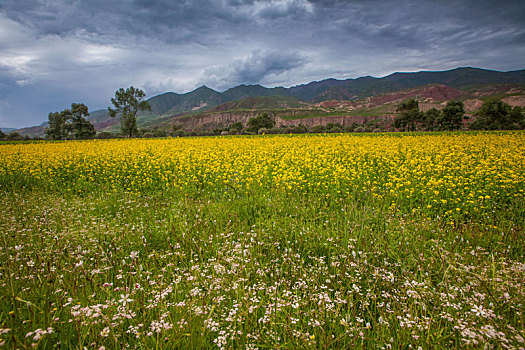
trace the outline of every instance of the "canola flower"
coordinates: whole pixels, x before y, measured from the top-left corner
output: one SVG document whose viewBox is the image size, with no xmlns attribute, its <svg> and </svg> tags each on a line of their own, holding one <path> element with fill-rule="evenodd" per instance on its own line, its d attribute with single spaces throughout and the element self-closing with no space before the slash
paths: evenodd
<svg viewBox="0 0 525 350">
<path fill-rule="evenodd" d="M 185 138 L 144 140 L 121 140 L 0 145 L 0 183 L 7 189 L 13 184 L 79 193 L 102 189 L 109 192 L 126 191 L 139 194 L 155 191 L 174 191 L 211 196 L 238 195 L 257 193 L 268 196 L 277 191 L 307 195 L 311 194 L 338 197 L 352 196 L 375 201 L 393 210 L 439 218 L 452 224 L 462 221 L 491 217 L 494 213 L 516 208 L 522 211 L 525 186 L 524 173 L 525 133 L 505 133 L 409 135 L 402 136 L 385 134 L 377 136 L 323 135 L 256 137 Z"/>
</svg>

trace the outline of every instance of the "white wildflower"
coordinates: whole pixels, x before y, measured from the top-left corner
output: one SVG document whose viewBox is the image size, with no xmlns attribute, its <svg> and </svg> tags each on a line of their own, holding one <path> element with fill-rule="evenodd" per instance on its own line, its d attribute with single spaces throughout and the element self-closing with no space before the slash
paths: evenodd
<svg viewBox="0 0 525 350">
<path fill-rule="evenodd" d="M 101 332 L 100 335 L 103 337 L 107 337 L 109 335 L 110 329 L 109 327 L 105 327 Z"/>
<path fill-rule="evenodd" d="M 125 305 L 126 307 L 126 304 L 134 301 L 134 300 L 129 298 L 129 294 L 123 295 L 125 294 L 121 294 L 121 300 L 120 298 L 119 303 L 122 303 L 124 307 Z"/>
<path fill-rule="evenodd" d="M 484 311 L 483 306 L 479 305 L 481 306 L 474 305 L 471 311 L 473 313 L 477 316 L 482 316 L 483 318 L 486 314 L 485 309 Z"/>
</svg>

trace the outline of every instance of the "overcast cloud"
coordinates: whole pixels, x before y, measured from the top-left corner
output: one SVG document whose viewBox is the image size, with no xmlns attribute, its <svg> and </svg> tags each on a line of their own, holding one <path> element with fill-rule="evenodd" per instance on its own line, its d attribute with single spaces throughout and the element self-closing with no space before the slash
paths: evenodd
<svg viewBox="0 0 525 350">
<path fill-rule="evenodd" d="M 110 99 L 118 88 L 132 85 L 144 89 L 149 97 L 169 91 L 185 94 L 203 84 L 221 92 L 239 84 L 261 84 L 268 87 L 297 85 L 327 78 L 354 78 L 365 75 L 382 76 L 398 71 L 442 70 L 468 66 L 506 71 L 525 68 L 525 4 L 524 0 L 510 1 L 457 0 L 445 1 L 420 1 L 236 0 L 158 0 L 0 0 L 0 127 L 21 127 L 39 124 L 46 120 L 49 112 L 62 110 L 75 102 L 87 104 L 91 111 L 109 106 Z"/>
</svg>

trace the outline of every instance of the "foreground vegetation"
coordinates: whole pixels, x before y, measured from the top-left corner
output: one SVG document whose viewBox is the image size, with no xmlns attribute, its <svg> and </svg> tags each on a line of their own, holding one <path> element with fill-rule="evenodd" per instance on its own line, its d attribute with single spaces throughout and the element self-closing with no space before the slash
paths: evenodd
<svg viewBox="0 0 525 350">
<path fill-rule="evenodd" d="M 0 221 L 2 236 L 0 255 L 0 343 L 6 348 L 250 348 L 331 348 L 470 347 L 523 348 L 525 336 L 523 306 L 525 300 L 524 183 L 525 132 L 493 133 L 320 135 L 165 139 L 159 140 L 99 140 L 0 145 L 0 204 L 4 209 Z"/>
</svg>

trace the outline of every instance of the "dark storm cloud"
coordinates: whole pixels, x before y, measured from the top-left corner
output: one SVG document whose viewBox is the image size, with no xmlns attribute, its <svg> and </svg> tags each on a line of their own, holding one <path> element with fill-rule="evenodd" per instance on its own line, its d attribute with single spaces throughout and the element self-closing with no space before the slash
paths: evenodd
<svg viewBox="0 0 525 350">
<path fill-rule="evenodd" d="M 156 1 L 144 0 L 131 1 L 109 0 L 72 1 L 68 0 L 39 1 L 30 0 L 8 0 L 0 5 L 0 9 L 7 17 L 34 29 L 41 35 L 55 34 L 63 36 L 80 32 L 96 34 L 97 39 L 108 38 L 118 39 L 123 35 L 147 37 L 164 42 L 172 42 L 187 39 L 203 40 L 207 36 L 222 35 L 226 36 L 251 35 L 259 29 L 270 35 L 275 34 L 275 29 L 288 28 L 288 33 L 279 32 L 284 42 L 290 35 L 294 37 L 324 35 L 330 34 L 339 39 L 353 39 L 384 44 L 419 47 L 451 32 L 462 31 L 473 33 L 488 29 L 493 30 L 513 29 L 522 31 L 524 23 L 523 12 L 524 6 L 522 1 L 333 1 L 229 1 L 195 0 L 182 1 L 160 0 Z M 247 28 L 253 29 L 246 34 Z"/>
<path fill-rule="evenodd" d="M 118 39 L 123 36 L 130 36 L 148 38 L 170 43 L 182 40 L 210 41 L 218 35 L 233 36 L 237 31 L 242 34 L 244 27 L 258 27 L 258 19 L 282 20 L 299 16 L 305 13 L 305 1 L 278 1 L 274 3 L 254 1 L 229 1 L 195 0 L 180 1 L 164 0 L 153 1 L 145 0 L 130 1 L 114 0 L 101 0 L 79 1 L 58 0 L 50 1 L 18 0 L 5 2 L 0 8 L 10 18 L 36 30 L 41 35 L 53 34 L 62 36 L 81 32 L 95 34 L 99 40 L 108 39 Z"/>
<path fill-rule="evenodd" d="M 351 44 L 360 43 L 363 47 L 379 51 L 406 49 L 428 50 L 437 47 L 447 50 L 456 50 L 459 56 L 465 46 L 481 49 L 487 45 L 497 45 L 498 41 L 491 42 L 490 35 L 502 35 L 515 44 L 522 47 L 521 38 L 524 32 L 525 21 L 522 14 L 525 9 L 524 3 L 520 1 L 504 1 L 500 2 L 488 1 L 372 1 L 351 2 L 351 6 L 346 2 L 327 2 L 317 2 L 318 16 L 324 18 L 328 24 L 325 28 L 321 27 L 320 35 L 331 36 L 343 44 Z"/>
<path fill-rule="evenodd" d="M 264 52 L 258 51 L 246 59 L 233 62 L 232 66 L 233 70 L 232 75 L 237 81 L 242 82 L 256 83 L 260 81 L 267 75 L 281 73 L 303 65 L 305 60 L 297 53 Z"/>
<path fill-rule="evenodd" d="M 244 84 L 255 84 L 261 82 L 268 76 L 281 74 L 302 66 L 306 63 L 306 59 L 296 52 L 271 52 L 256 50 L 253 54 L 246 58 L 236 60 L 227 66 L 218 66 L 209 68 L 204 72 L 203 79 L 203 83 L 211 85 L 221 90 L 224 90 L 233 85 Z"/>
<path fill-rule="evenodd" d="M 288 86 L 330 77 L 343 78 L 367 75 L 381 76 L 397 71 L 440 70 L 466 65 L 499 70 L 522 69 L 525 55 L 525 5 L 523 1 L 490 1 L 486 0 L 428 1 L 246 0 L 183 0 L 0 0 L 0 126 L 22 126 L 21 121 L 37 124 L 46 119 L 48 113 L 83 97 L 93 104 L 92 108 L 105 108 L 114 89 L 132 84 L 144 88 L 149 95 L 167 91 L 186 92 L 202 84 L 221 90 L 241 83 Z"/>
</svg>

